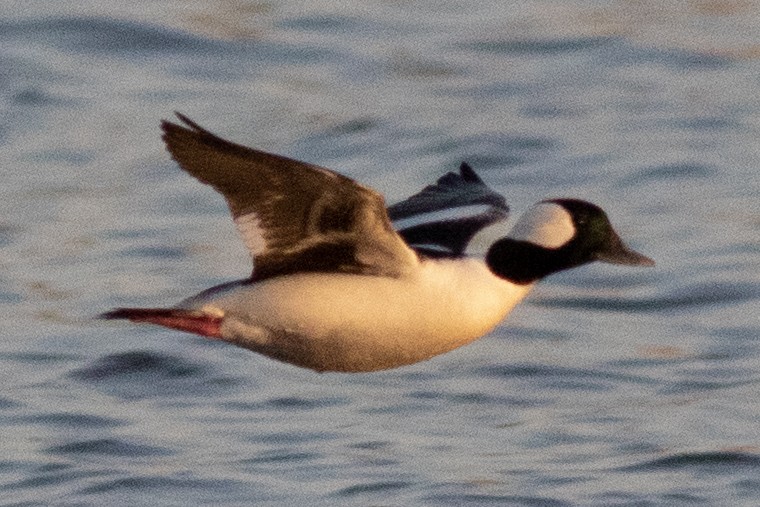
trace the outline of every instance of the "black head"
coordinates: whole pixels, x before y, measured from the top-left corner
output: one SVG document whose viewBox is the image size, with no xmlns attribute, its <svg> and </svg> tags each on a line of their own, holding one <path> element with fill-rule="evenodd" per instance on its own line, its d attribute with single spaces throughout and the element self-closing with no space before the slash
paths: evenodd
<svg viewBox="0 0 760 507">
<path fill-rule="evenodd" d="M 521 218 L 507 237 L 501 239 L 492 245 L 487 254 L 486 261 L 492 271 L 499 276 L 514 283 L 525 284 L 532 283 L 552 273 L 571 268 L 595 261 L 628 265 L 653 266 L 655 261 L 626 247 L 611 225 L 604 211 L 596 205 L 576 199 L 554 199 L 540 202 Z"/>
</svg>

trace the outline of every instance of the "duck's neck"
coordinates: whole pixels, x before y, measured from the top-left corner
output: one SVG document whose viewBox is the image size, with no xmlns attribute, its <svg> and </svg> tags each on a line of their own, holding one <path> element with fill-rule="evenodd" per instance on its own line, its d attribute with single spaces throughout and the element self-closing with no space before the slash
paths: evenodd
<svg viewBox="0 0 760 507">
<path fill-rule="evenodd" d="M 580 260 L 573 257 L 571 250 L 564 248 L 549 248 L 537 245 L 533 243 L 507 237 L 499 240 L 491 246 L 486 256 L 486 262 L 490 270 L 499 277 L 515 284 L 524 285 L 534 283 L 553 273 L 583 264 Z"/>
</svg>

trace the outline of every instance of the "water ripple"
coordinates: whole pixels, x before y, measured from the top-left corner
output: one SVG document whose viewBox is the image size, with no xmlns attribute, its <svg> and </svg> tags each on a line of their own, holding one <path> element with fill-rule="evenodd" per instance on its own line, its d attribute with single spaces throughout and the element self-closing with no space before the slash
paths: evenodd
<svg viewBox="0 0 760 507">
<path fill-rule="evenodd" d="M 673 180 L 697 178 L 706 178 L 715 174 L 715 169 L 711 167 L 701 164 L 689 163 L 668 164 L 650 167 L 639 170 L 632 174 L 624 176 L 619 182 L 622 186 L 651 181 L 663 186 L 667 180 Z"/>
<path fill-rule="evenodd" d="M 64 427 L 79 428 L 101 428 L 122 426 L 126 423 L 117 419 L 86 414 L 74 413 L 63 413 L 56 412 L 48 413 L 38 414 L 21 418 L 21 422 L 35 424 L 39 424 Z"/>
<path fill-rule="evenodd" d="M 172 454 L 170 450 L 165 448 L 133 443 L 113 438 L 99 439 L 73 442 L 54 446 L 45 450 L 49 453 L 65 455 L 69 454 L 78 455 L 86 454 L 101 455 L 106 455 L 120 457 L 133 457 L 162 456 Z"/>
<path fill-rule="evenodd" d="M 129 399 L 159 396 L 174 398 L 180 396 L 213 396 L 226 389 L 237 384 L 238 380 L 232 377 L 217 375 L 204 365 L 188 361 L 180 357 L 145 351 L 134 351 L 103 356 L 88 366 L 70 371 L 69 377 L 92 385 L 112 395 Z"/>
<path fill-rule="evenodd" d="M 57 486 L 62 484 L 73 483 L 85 479 L 104 476 L 112 472 L 109 470 L 88 470 L 78 469 L 69 464 L 56 463 L 40 466 L 35 470 L 30 472 L 29 476 L 25 478 L 3 486 L 5 490 L 20 490 L 27 489 L 38 490 L 47 486 Z M 40 505 L 36 503 L 33 505 Z"/>
<path fill-rule="evenodd" d="M 190 489 L 211 493 L 215 491 L 222 492 L 228 489 L 233 489 L 239 484 L 231 480 L 218 480 L 191 478 L 181 478 L 146 476 L 137 476 L 105 481 L 95 485 L 82 488 L 79 493 L 88 494 L 134 491 L 141 493 L 148 491 L 158 491 L 163 492 Z"/>
<path fill-rule="evenodd" d="M 337 496 L 348 497 L 367 494 L 368 493 L 388 493 L 397 490 L 411 487 L 413 483 L 405 481 L 378 481 L 380 482 L 365 483 L 347 487 L 342 489 L 336 493 Z"/>
<path fill-rule="evenodd" d="M 0 31 L 5 37 L 18 36 L 24 39 L 35 38 L 78 52 L 103 53 L 175 53 L 179 52 L 196 54 L 214 53 L 224 49 L 224 44 L 158 26 L 130 21 L 101 18 L 66 18 L 36 19 L 13 22 L 0 23 Z"/>
<path fill-rule="evenodd" d="M 448 154 L 456 156 L 454 161 L 458 162 L 464 159 L 480 171 L 491 169 L 497 169 L 502 170 L 506 167 L 519 166 L 546 157 L 547 153 L 556 150 L 560 143 L 549 137 L 513 135 L 502 133 L 483 133 L 476 136 L 453 137 L 443 141 L 437 141 L 426 149 L 431 154 Z M 515 175 L 510 175 L 511 180 Z"/>
<path fill-rule="evenodd" d="M 437 505 L 468 506 L 493 505 L 523 507 L 568 507 L 572 505 L 571 503 L 544 497 L 534 496 L 500 495 L 496 494 L 442 494 L 428 496 L 426 499 L 433 502 Z"/>
<path fill-rule="evenodd" d="M 129 258 L 144 258 L 167 259 L 179 259 L 187 256 L 189 251 L 185 248 L 166 246 L 145 246 L 147 247 L 131 248 L 119 253 L 119 256 Z"/>
<path fill-rule="evenodd" d="M 465 404 L 471 404 L 487 406 L 496 405 L 515 408 L 518 407 L 523 408 L 541 406 L 545 401 L 528 397 L 512 396 L 478 392 L 464 392 L 456 393 L 436 391 L 418 390 L 420 391 L 410 391 L 405 397 L 420 400 L 435 400 L 439 402 L 458 405 Z M 504 373 L 503 369 L 498 372 L 492 371 L 488 373 L 499 377 L 499 373 Z"/>
<path fill-rule="evenodd" d="M 619 382 L 639 384 L 656 384 L 656 381 L 643 376 L 626 375 L 619 373 L 606 371 L 543 365 L 526 364 L 522 365 L 490 365 L 480 368 L 479 372 L 483 375 L 502 378 L 517 378 L 546 379 L 552 383 L 565 389 L 596 390 L 605 390 L 610 389 Z"/>
<path fill-rule="evenodd" d="M 0 247 L 4 247 L 10 245 L 18 236 L 21 231 L 21 227 L 14 224 L 4 223 L 0 223 Z"/>
<path fill-rule="evenodd" d="M 121 377 L 136 374 L 154 373 L 157 377 L 172 378 L 193 376 L 199 374 L 204 370 L 201 366 L 187 362 L 179 358 L 146 351 L 134 351 L 103 356 L 90 366 L 73 371 L 70 376 L 78 380 L 90 381 Z"/>
<path fill-rule="evenodd" d="M 262 453 L 255 457 L 242 460 L 238 463 L 245 465 L 266 464 L 292 463 L 295 462 L 308 461 L 319 457 L 319 454 L 306 452 L 301 452 L 284 449 L 278 449 L 271 451 Z"/>
<path fill-rule="evenodd" d="M 754 300 L 760 298 L 760 284 L 751 282 L 714 282 L 682 287 L 665 296 L 651 297 L 640 299 L 623 299 L 588 297 L 554 298 L 535 301 L 536 305 L 553 308 L 566 308 L 618 312 L 655 312 L 686 308 L 705 306 L 722 306 Z"/>
<path fill-rule="evenodd" d="M 326 407 L 347 404 L 347 399 L 330 398 L 310 399 L 300 397 L 292 396 L 290 397 L 280 397 L 267 400 L 267 405 L 273 408 L 282 409 L 294 409 L 309 410 Z"/>
<path fill-rule="evenodd" d="M 316 431 L 297 430 L 293 431 L 281 432 L 279 431 L 263 435 L 258 432 L 252 439 L 256 441 L 271 444 L 284 444 L 291 445 L 300 443 L 304 444 L 315 441 L 323 441 L 334 440 L 340 436 L 333 431 Z"/>
<path fill-rule="evenodd" d="M 715 471 L 733 472 L 738 468 L 760 469 L 760 456 L 741 452 L 696 452 L 692 453 L 682 453 L 668 456 L 618 469 L 625 472 L 645 472 L 665 470 L 677 470 L 687 468 L 709 468 Z"/>
<path fill-rule="evenodd" d="M 333 34 L 348 33 L 361 33 L 365 34 L 374 33 L 378 33 L 382 30 L 394 29 L 391 25 L 382 25 L 377 20 L 365 19 L 332 13 L 331 15 L 304 15 L 283 20 L 279 25 L 284 28 L 306 32 L 313 32 Z"/>
<path fill-rule="evenodd" d="M 489 40 L 466 43 L 458 46 L 464 49 L 492 53 L 526 55 L 553 55 L 570 52 L 594 49 L 614 43 L 621 39 L 617 37 L 595 37 L 574 37 L 550 39 L 529 39 Z"/>
<path fill-rule="evenodd" d="M 15 408 L 16 408 L 22 405 L 20 403 L 8 398 L 2 397 L 0 397 L 0 410 Z"/>
</svg>

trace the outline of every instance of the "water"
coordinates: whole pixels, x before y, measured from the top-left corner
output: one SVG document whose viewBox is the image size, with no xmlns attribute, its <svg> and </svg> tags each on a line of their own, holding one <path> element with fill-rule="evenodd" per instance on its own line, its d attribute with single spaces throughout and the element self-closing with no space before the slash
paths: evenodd
<svg viewBox="0 0 760 507">
<path fill-rule="evenodd" d="M 760 206 L 760 125 L 757 2 L 519 2 L 354 2 L 101 2 L 70 3 L 5 1 L 0 7 L 0 378 L 0 505 L 522 505 L 760 505 L 760 445 L 758 428 L 760 367 Z M 547 279 L 492 335 L 457 351 L 411 367 L 367 375 L 318 374 L 274 362 L 237 348 L 157 328 L 98 322 L 91 317 L 116 305 L 159 306 L 248 273 L 250 264 L 221 198 L 177 169 L 163 150 L 157 123 L 178 110 L 228 138 L 335 168 L 383 191 L 390 202 L 404 198 L 465 159 L 507 197 L 516 215 L 544 196 L 573 196 L 604 206 L 628 244 L 659 261 L 654 270 L 597 265 Z"/>
</svg>

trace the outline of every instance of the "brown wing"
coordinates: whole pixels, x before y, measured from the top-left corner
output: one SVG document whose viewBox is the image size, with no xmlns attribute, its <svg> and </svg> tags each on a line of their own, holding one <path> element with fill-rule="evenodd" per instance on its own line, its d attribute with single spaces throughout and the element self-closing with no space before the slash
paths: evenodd
<svg viewBox="0 0 760 507">
<path fill-rule="evenodd" d="M 235 222 L 254 259 L 253 279 L 257 280 L 305 271 L 334 271 L 396 277 L 408 271 L 416 261 L 416 257 L 394 230 L 387 215 L 382 196 L 346 177 L 324 168 L 231 143 L 207 131 L 183 115 L 177 114 L 185 126 L 163 121 L 162 127 L 167 148 L 181 167 L 202 182 L 211 185 L 225 197 Z"/>
</svg>

